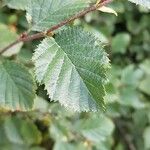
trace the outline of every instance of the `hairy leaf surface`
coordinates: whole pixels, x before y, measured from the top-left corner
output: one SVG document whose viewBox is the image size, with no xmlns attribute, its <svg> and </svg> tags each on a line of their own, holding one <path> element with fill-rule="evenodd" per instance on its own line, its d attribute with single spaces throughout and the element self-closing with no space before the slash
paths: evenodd
<svg viewBox="0 0 150 150">
<path fill-rule="evenodd" d="M 0 106 L 1 108 L 5 108 L 11 110 L 27 110 L 31 109 L 33 105 L 33 101 L 35 96 L 35 91 L 34 87 L 35 87 L 32 77 L 25 68 L 13 62 L 9 62 L 8 61 L 4 62 L 0 62 Z"/>
<path fill-rule="evenodd" d="M 27 13 L 27 17 L 28 21 L 31 25 L 32 30 L 39 31 L 44 31 L 66 19 L 80 11 L 88 6 L 89 2 L 89 0 L 33 0 L 29 0 L 28 3 Z"/>
<path fill-rule="evenodd" d="M 97 111 L 100 106 L 103 110 L 104 106 L 104 99 L 105 93 L 104 84 L 106 81 L 105 70 L 108 66 L 108 59 L 106 54 L 101 46 L 99 41 L 95 39 L 95 37 L 84 31 L 78 28 L 72 29 L 74 28 L 70 28 L 63 31 L 56 35 L 56 39 L 50 38 L 45 38 L 36 50 L 33 59 L 35 63 L 35 70 L 37 79 L 41 84 L 45 84 L 45 87 L 49 95 L 52 100 L 59 101 L 63 105 L 67 107 L 76 111 Z"/>
</svg>

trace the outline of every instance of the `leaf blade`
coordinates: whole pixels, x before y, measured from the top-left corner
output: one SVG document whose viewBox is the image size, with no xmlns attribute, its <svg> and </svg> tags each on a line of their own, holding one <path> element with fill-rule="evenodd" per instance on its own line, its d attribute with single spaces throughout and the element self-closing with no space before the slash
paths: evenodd
<svg viewBox="0 0 150 150">
<path fill-rule="evenodd" d="M 17 40 L 18 36 L 15 32 L 10 31 L 10 29 L 5 25 L 1 23 L 0 24 L 0 36 L 1 34 L 0 43 L 0 50 L 1 50 L 13 42 L 15 41 L 13 40 Z M 4 55 L 2 56 L 9 57 L 16 54 L 20 52 L 21 46 L 22 48 L 23 43 L 22 42 L 16 45 L 11 48 L 10 48 L 1 55 Z"/>
<path fill-rule="evenodd" d="M 30 25 L 31 23 L 31 30 L 38 31 L 43 31 L 47 30 L 51 27 L 70 17 L 74 15 L 78 12 L 82 10 L 88 6 L 89 2 L 88 0 L 66 0 L 62 1 L 58 0 L 43 0 L 45 1 L 33 0 L 35 1 L 30 0 L 28 3 L 27 12 L 27 19 L 29 23 Z"/>
<path fill-rule="evenodd" d="M 14 111 L 15 110 L 19 110 L 24 111 L 29 110 L 32 108 L 35 95 L 35 84 L 32 78 L 32 77 L 25 68 L 16 63 L 7 61 L 3 61 L 5 62 L 0 62 L 0 90 L 0 107 L 6 109 Z"/>
<path fill-rule="evenodd" d="M 45 84 L 45 88 L 50 96 L 51 99 L 59 102 L 66 107 L 72 109 L 76 111 L 97 111 L 99 107 L 103 109 L 104 107 L 104 99 L 105 93 L 104 84 L 107 80 L 105 75 L 106 71 L 104 67 L 108 65 L 108 59 L 103 49 L 97 44 L 92 44 L 95 42 L 95 38 L 91 35 L 85 32 L 78 28 L 72 29 L 74 28 L 70 28 L 63 31 L 56 35 L 55 41 L 53 38 L 48 38 L 44 40 L 36 51 L 34 55 L 33 60 L 35 63 L 35 70 L 38 82 L 42 84 Z M 67 37 L 67 41 L 65 38 L 62 40 L 63 37 Z"/>
</svg>

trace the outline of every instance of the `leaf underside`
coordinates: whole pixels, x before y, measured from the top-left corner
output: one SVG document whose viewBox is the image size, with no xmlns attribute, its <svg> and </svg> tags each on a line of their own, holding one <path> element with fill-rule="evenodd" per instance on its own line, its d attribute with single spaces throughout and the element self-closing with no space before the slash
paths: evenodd
<svg viewBox="0 0 150 150">
<path fill-rule="evenodd" d="M 37 49 L 35 51 L 33 58 L 35 65 L 35 72 L 37 80 L 41 84 L 45 84 L 45 87 L 51 99 L 51 100 L 58 101 L 63 105 L 68 108 L 77 111 L 97 111 L 99 108 L 104 109 L 104 99 L 105 93 L 104 84 L 107 80 L 105 75 L 106 69 L 108 65 L 108 59 L 106 54 L 100 45 L 99 41 L 92 35 L 78 28 L 69 28 L 65 30 L 58 33 L 55 38 L 48 38 L 44 39 Z"/>
<path fill-rule="evenodd" d="M 4 62 L 0 62 L 0 107 L 3 108 L 14 111 L 15 110 L 20 110 L 22 111 L 29 110 L 31 109 L 33 105 L 33 101 L 35 96 L 35 86 L 32 77 L 25 68 L 13 62 L 5 61 Z"/>
</svg>

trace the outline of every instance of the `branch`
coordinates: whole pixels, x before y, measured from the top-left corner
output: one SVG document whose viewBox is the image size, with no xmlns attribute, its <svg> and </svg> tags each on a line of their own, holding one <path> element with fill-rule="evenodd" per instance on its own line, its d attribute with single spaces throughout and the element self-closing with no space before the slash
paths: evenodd
<svg viewBox="0 0 150 150">
<path fill-rule="evenodd" d="M 18 39 L 6 47 L 4 49 L 0 50 L 0 55 L 2 54 L 10 48 L 21 42 L 26 42 L 31 41 L 33 40 L 42 38 L 49 35 L 50 34 L 54 31 L 67 24 L 68 24 L 76 19 L 77 19 L 85 15 L 90 12 L 96 11 L 99 8 L 103 6 L 108 4 L 109 3 L 113 1 L 111 0 L 101 0 L 100 3 L 96 4 L 98 5 L 93 5 L 84 10 L 73 16 L 68 19 L 65 20 L 52 27 L 45 32 L 42 32 L 31 35 L 27 35 L 23 33 Z"/>
</svg>

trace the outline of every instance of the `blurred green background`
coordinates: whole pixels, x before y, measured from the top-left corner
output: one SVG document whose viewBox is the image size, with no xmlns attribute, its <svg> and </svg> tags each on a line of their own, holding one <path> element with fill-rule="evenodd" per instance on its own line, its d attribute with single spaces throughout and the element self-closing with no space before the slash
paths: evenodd
<svg viewBox="0 0 150 150">
<path fill-rule="evenodd" d="M 6 112 L 1 110 L 0 115 L 0 150 L 52 150 L 50 149 L 59 150 L 150 150 L 150 58 L 150 14 L 148 10 L 139 6 L 137 6 L 129 2 L 120 0 L 117 0 L 110 5 L 118 14 L 117 18 L 114 14 L 103 13 L 98 11 L 93 13 L 89 13 L 84 17 L 75 21 L 73 24 L 81 26 L 98 37 L 100 37 L 110 59 L 111 67 L 108 73 L 109 81 L 107 85 L 106 84 L 107 95 L 105 99 L 107 107 L 105 113 L 84 113 L 78 114 L 64 109 L 60 104 L 50 103 L 43 86 L 39 87 L 37 91 L 38 96 L 35 101 L 34 111 L 25 113 L 23 112 L 14 113 Z M 0 43 L 2 43 L 4 35 L 10 41 L 20 33 L 27 30 L 28 26 L 25 16 L 25 12 L 21 11 L 18 11 L 5 7 L 0 9 Z M 33 72 L 33 65 L 31 61 L 32 54 L 34 49 L 39 42 L 39 40 L 26 43 L 21 50 L 18 55 L 10 57 L 9 59 L 14 59 L 26 65 Z M 14 35 L 8 36 L 10 31 L 14 33 Z M 7 44 L 7 42 L 2 44 Z"/>
</svg>

